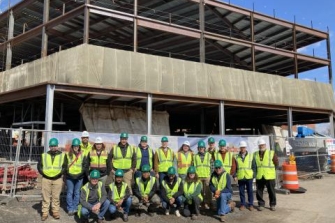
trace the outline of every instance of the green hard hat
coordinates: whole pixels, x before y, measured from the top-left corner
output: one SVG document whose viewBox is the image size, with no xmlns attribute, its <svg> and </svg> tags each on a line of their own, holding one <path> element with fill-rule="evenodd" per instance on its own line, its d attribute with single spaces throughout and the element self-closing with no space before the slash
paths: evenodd
<svg viewBox="0 0 335 223">
<path fill-rule="evenodd" d="M 213 137 L 209 137 L 211 138 L 208 138 L 208 143 L 215 143 L 215 139 Z"/>
<path fill-rule="evenodd" d="M 165 135 L 163 138 L 162 136 L 161 142 L 168 142 L 168 139 Z"/>
<path fill-rule="evenodd" d="M 194 166 L 190 166 L 187 171 L 187 173 L 192 173 L 190 174 L 196 173 L 196 168 Z"/>
<path fill-rule="evenodd" d="M 90 173 L 90 178 L 92 179 L 96 179 L 100 178 L 100 172 L 97 170 L 92 170 Z"/>
<path fill-rule="evenodd" d="M 141 142 L 147 142 L 148 141 L 147 136 L 142 136 L 141 138 Z"/>
<path fill-rule="evenodd" d="M 168 175 L 175 175 L 176 173 L 176 171 L 174 167 L 172 166 L 168 168 L 168 173 L 167 171 Z"/>
<path fill-rule="evenodd" d="M 122 169 L 118 169 L 117 171 L 116 169 L 115 176 L 116 177 L 123 177 L 124 175 L 124 173 Z"/>
<path fill-rule="evenodd" d="M 215 168 L 222 167 L 223 166 L 221 161 L 219 160 L 215 160 L 214 162 L 214 166 Z"/>
<path fill-rule="evenodd" d="M 147 164 L 143 165 L 141 168 L 141 172 L 150 172 L 150 168 L 151 169 L 149 165 Z"/>
<path fill-rule="evenodd" d="M 221 147 L 225 147 L 226 145 L 226 141 L 222 139 L 219 141 L 219 146 Z"/>
<path fill-rule="evenodd" d="M 124 132 L 123 131 L 120 135 L 120 138 L 128 138 L 128 133 Z"/>
<path fill-rule="evenodd" d="M 206 146 L 204 141 L 199 141 L 198 144 L 198 148 L 203 148 L 201 147 L 205 148 Z"/>
<path fill-rule="evenodd" d="M 55 138 L 51 138 L 49 141 L 49 145 L 50 147 L 53 146 L 58 146 L 58 140 Z"/>
<path fill-rule="evenodd" d="M 81 143 L 79 139 L 77 138 L 76 138 L 72 140 L 72 146 L 80 146 L 80 142 Z"/>
</svg>

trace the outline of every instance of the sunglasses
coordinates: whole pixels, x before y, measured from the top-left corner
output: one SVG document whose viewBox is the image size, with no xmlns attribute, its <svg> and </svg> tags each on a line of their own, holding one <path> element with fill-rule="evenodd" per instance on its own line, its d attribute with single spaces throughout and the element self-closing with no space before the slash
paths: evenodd
<svg viewBox="0 0 335 223">
<path fill-rule="evenodd" d="M 88 139 L 90 137 L 80 137 L 83 139 Z"/>
<path fill-rule="evenodd" d="M 215 167 L 215 169 L 221 169 L 223 167 Z"/>
</svg>

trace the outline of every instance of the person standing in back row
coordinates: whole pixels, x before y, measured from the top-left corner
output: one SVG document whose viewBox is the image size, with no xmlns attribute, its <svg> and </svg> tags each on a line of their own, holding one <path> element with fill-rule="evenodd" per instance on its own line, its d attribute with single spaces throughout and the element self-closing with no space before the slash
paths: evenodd
<svg viewBox="0 0 335 223">
<path fill-rule="evenodd" d="M 177 153 L 175 159 L 177 160 L 177 164 L 178 176 L 183 180 L 185 180 L 187 173 L 188 168 L 193 165 L 193 153 L 190 147 L 190 143 L 189 141 L 185 141 L 180 148 Z"/>
<path fill-rule="evenodd" d="M 140 143 L 136 149 L 136 156 L 137 160 L 136 165 L 136 171 L 134 176 L 134 180 L 135 179 L 142 176 L 141 170 L 142 168 L 142 166 L 147 165 L 150 167 L 150 175 L 154 176 L 153 168 L 154 158 L 154 152 L 150 147 L 148 144 L 148 140 L 147 136 L 142 136 L 140 142 Z"/>
<path fill-rule="evenodd" d="M 87 131 L 83 131 L 81 137 L 81 143 L 80 145 L 81 151 L 85 157 L 86 156 L 87 156 L 90 151 L 92 150 L 93 146 L 93 145 L 89 143 L 89 133 Z"/>
<path fill-rule="evenodd" d="M 159 180 L 160 185 L 161 184 L 163 180 L 167 175 L 167 174 L 169 167 L 173 166 L 174 164 L 174 153 L 172 149 L 168 147 L 168 139 L 165 135 L 161 140 L 162 146 L 157 149 L 155 154 L 154 157 L 154 170 L 156 174 L 156 178 L 160 179 Z"/>
<path fill-rule="evenodd" d="M 222 139 L 222 140 L 219 141 L 219 151 L 215 152 L 214 155 L 213 159 L 216 160 L 220 160 L 223 164 L 223 166 L 226 172 L 232 176 L 235 174 L 236 170 L 236 162 L 233 153 L 227 150 L 227 148 L 226 141 Z"/>
</svg>

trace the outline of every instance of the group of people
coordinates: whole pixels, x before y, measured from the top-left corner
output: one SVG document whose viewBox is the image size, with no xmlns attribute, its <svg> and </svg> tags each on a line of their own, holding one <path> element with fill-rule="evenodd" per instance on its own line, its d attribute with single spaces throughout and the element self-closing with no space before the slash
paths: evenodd
<svg viewBox="0 0 335 223">
<path fill-rule="evenodd" d="M 225 216 L 230 212 L 234 211 L 236 204 L 232 199 L 232 181 L 237 181 L 240 195 L 240 210 L 249 209 L 250 211 L 254 210 L 253 192 L 253 179 L 256 179 L 256 196 L 258 203 L 257 210 L 262 211 L 265 205 L 263 194 L 265 186 L 269 194 L 270 210 L 274 211 L 276 205 L 275 182 L 278 159 L 275 153 L 267 148 L 264 140 L 260 139 L 258 143 L 259 151 L 248 154 L 246 141 L 239 142 L 240 152 L 236 155 L 227 149 L 226 141 L 222 139 L 218 142 L 219 149 L 215 145 L 215 140 L 212 136 L 208 140 L 208 149 L 204 141 L 199 141 L 197 145 L 198 150 L 196 154 L 191 150 L 190 144 L 187 140 L 182 144 L 178 151 L 174 152 L 168 145 L 168 138 L 164 136 L 161 140 L 161 146 L 154 151 L 148 144 L 147 136 L 142 136 L 137 147 L 128 144 L 128 133 L 121 133 L 119 142 L 108 151 L 100 137 L 95 138 L 94 144 L 89 144 L 89 133 L 84 131 L 80 139 L 74 138 L 69 152 L 61 152 L 58 147 L 58 139 L 52 138 L 49 142 L 49 151 L 42 154 L 37 168 L 42 176 L 42 222 L 49 217 L 50 202 L 53 219 L 60 219 L 60 196 L 64 179 L 67 187 L 66 199 L 68 215 L 72 216 L 77 214 L 84 223 L 88 222 L 90 216 L 98 217 L 98 223 L 104 222 L 104 217 L 107 211 L 113 216 L 117 212 L 122 214 L 123 221 L 127 222 L 131 204 L 135 209 L 135 215 L 139 217 L 144 209 L 150 216 L 154 216 L 159 206 L 163 207 L 167 216 L 173 209 L 176 217 L 183 215 L 194 220 L 200 215 L 200 208 L 211 209 L 212 199 L 216 200 L 217 213 L 220 217 L 221 222 L 225 222 Z M 245 189 L 247 189 L 248 203 L 245 198 Z"/>
</svg>

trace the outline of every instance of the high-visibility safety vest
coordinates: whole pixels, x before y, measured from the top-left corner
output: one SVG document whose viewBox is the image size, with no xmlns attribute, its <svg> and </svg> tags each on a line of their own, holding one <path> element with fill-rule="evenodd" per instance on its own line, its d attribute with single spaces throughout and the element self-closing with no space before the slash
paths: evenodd
<svg viewBox="0 0 335 223">
<path fill-rule="evenodd" d="M 173 166 L 174 155 L 173 151 L 169 148 L 167 150 L 167 156 L 165 156 L 163 149 L 159 148 L 157 152 L 158 152 L 158 161 L 159 159 L 158 170 L 160 172 L 167 172 L 169 167 Z"/>
<path fill-rule="evenodd" d="M 262 161 L 260 160 L 259 151 L 258 151 L 254 153 L 254 157 L 256 162 L 257 170 L 256 179 L 262 179 L 263 175 L 266 180 L 272 180 L 276 178 L 275 166 L 272 160 L 273 160 L 274 155 L 274 151 L 266 149 L 264 152 L 263 160 Z"/>
<path fill-rule="evenodd" d="M 221 191 L 226 187 L 227 181 L 227 172 L 224 172 L 221 177 L 219 181 L 218 182 L 218 177 L 217 177 L 214 175 L 213 174 L 212 180 L 212 184 L 215 186 L 216 190 L 220 190 Z"/>
<path fill-rule="evenodd" d="M 88 142 L 87 146 L 83 146 L 85 145 L 82 143 L 80 144 L 80 148 L 84 156 L 87 156 L 91 151 L 93 147 L 93 145 L 89 143 Z"/>
<path fill-rule="evenodd" d="M 236 156 L 237 166 L 237 176 L 238 180 L 249 179 L 253 179 L 253 175 L 252 164 L 253 155 L 249 153 L 245 156 L 244 161 L 243 161 L 241 156 L 239 155 Z"/>
<path fill-rule="evenodd" d="M 76 175 L 81 173 L 82 171 L 82 165 L 84 156 L 83 153 L 80 153 L 77 160 L 74 159 L 76 159 L 76 155 L 73 154 L 72 159 L 70 157 L 68 153 L 67 152 L 68 164 L 68 170 L 69 174 Z"/>
<path fill-rule="evenodd" d="M 53 164 L 52 162 L 52 159 L 50 154 L 48 153 L 43 153 L 42 155 L 42 159 L 43 171 L 44 175 L 48 176 L 49 177 L 54 177 L 60 174 L 62 170 L 62 166 L 64 163 L 65 157 L 64 153 L 59 154 L 55 155 L 54 160 Z"/>
<path fill-rule="evenodd" d="M 103 184 L 100 180 L 98 183 L 98 194 L 99 202 L 102 196 L 102 189 L 101 191 Z M 89 188 L 88 187 L 89 183 L 86 183 L 82 188 L 86 193 L 86 201 L 88 201 L 89 192 Z M 78 212 L 77 212 L 79 219 L 81 216 L 81 212 L 82 206 L 80 203 L 78 206 Z"/>
<path fill-rule="evenodd" d="M 193 155 L 191 151 L 189 151 L 187 157 L 186 157 L 185 153 L 181 152 L 178 152 L 177 155 L 177 164 L 178 174 L 186 174 L 188 169 L 188 167 L 190 167 L 192 163 L 192 157 Z"/>
<path fill-rule="evenodd" d="M 122 182 L 122 184 L 120 194 L 119 193 L 116 185 L 115 184 L 115 183 L 110 184 L 109 186 L 112 193 L 112 200 L 116 202 L 118 202 L 125 197 L 126 190 L 128 186 L 125 182 Z"/>
<path fill-rule="evenodd" d="M 230 152 L 226 152 L 225 157 L 224 161 L 223 159 L 222 161 L 222 154 L 221 156 L 220 152 L 215 152 L 214 154 L 215 160 L 220 160 L 223 164 L 223 166 L 226 172 L 230 173 L 230 172 L 232 165 L 232 160 L 233 154 Z"/>
<path fill-rule="evenodd" d="M 148 196 L 150 193 L 153 187 L 156 182 L 156 178 L 151 176 L 150 177 L 149 181 L 146 186 L 146 188 L 144 182 L 142 178 L 143 177 L 140 177 L 136 178 L 136 183 L 139 189 L 139 191 L 142 197 L 144 196 Z"/>
<path fill-rule="evenodd" d="M 141 148 L 137 147 L 136 150 L 136 159 L 137 157 L 136 169 L 140 170 L 141 165 L 142 153 Z M 153 167 L 152 160 L 153 152 L 151 148 L 147 148 L 149 155 L 149 161 L 150 169 L 154 168 Z"/>
<path fill-rule="evenodd" d="M 114 145 L 113 148 L 113 167 L 116 169 L 130 169 L 131 167 L 132 162 L 132 158 L 134 151 L 132 147 L 130 146 L 127 147 L 126 155 L 124 158 L 122 155 L 121 148 L 118 146 Z"/>
<path fill-rule="evenodd" d="M 102 150 L 99 157 L 96 150 L 91 150 L 90 153 L 90 169 L 101 168 L 106 168 L 107 166 L 107 164 L 108 154 L 106 150 Z"/>
<path fill-rule="evenodd" d="M 187 197 L 194 194 L 195 191 L 199 184 L 202 185 L 201 181 L 197 181 L 199 182 L 192 182 L 190 183 L 184 182 L 183 188 L 185 197 Z M 203 198 L 201 194 L 201 192 L 198 196 L 201 201 L 203 200 Z M 188 200 L 187 198 L 187 202 L 190 204 L 192 204 L 192 200 Z"/>
<path fill-rule="evenodd" d="M 210 177 L 210 168 L 211 154 L 207 152 L 205 152 L 205 155 L 203 160 L 202 162 L 199 154 L 196 154 L 194 157 L 194 165 L 196 168 L 196 172 L 198 175 L 198 177 L 202 177 L 202 178 L 206 177 L 206 178 Z"/>
<path fill-rule="evenodd" d="M 170 199 L 172 198 L 174 194 L 178 192 L 178 188 L 179 188 L 181 182 L 182 182 L 181 178 L 178 178 L 177 181 L 172 189 L 170 189 L 170 188 L 167 184 L 165 180 L 162 181 L 162 184 L 166 192 L 167 197 Z"/>
</svg>

